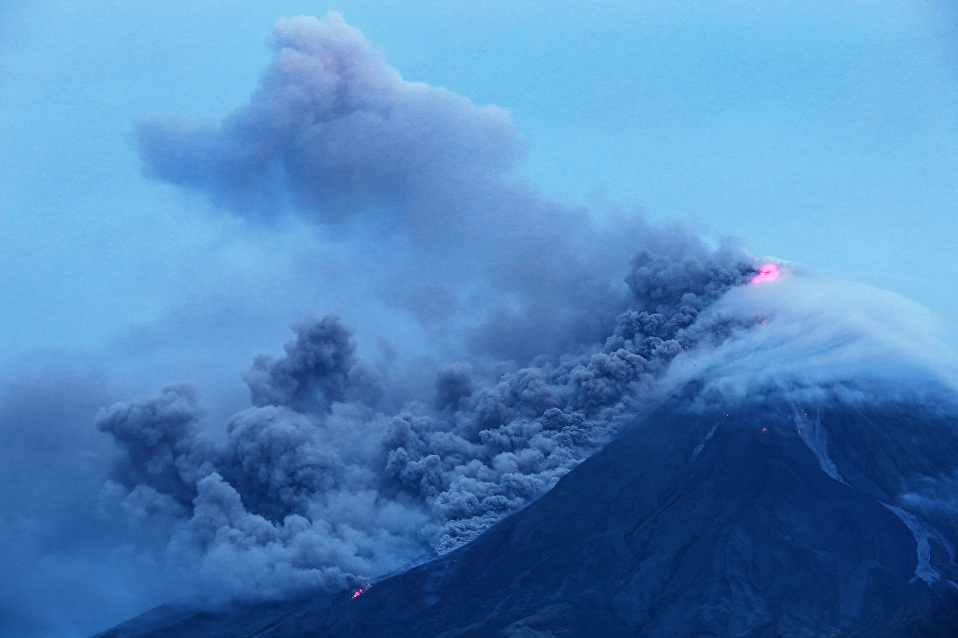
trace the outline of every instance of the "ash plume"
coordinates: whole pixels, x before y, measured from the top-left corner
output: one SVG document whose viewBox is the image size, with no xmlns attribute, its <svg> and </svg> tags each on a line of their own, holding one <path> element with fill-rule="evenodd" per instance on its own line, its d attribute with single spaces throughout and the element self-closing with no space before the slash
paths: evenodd
<svg viewBox="0 0 958 638">
<path fill-rule="evenodd" d="M 143 118 L 137 126 L 141 154 L 154 175 L 162 179 L 202 191 L 241 214 L 277 215 L 286 199 L 321 223 L 335 223 L 374 207 L 387 206 L 407 223 L 420 224 L 444 213 L 434 204 L 459 200 L 457 184 L 468 190 L 478 189 L 516 163 L 522 149 L 507 113 L 497 107 L 476 107 L 467 99 L 444 89 L 404 81 L 360 33 L 332 12 L 323 21 L 302 17 L 277 21 L 272 40 L 273 58 L 249 104 L 213 126 L 167 117 Z M 433 218 L 416 220 L 417 214 Z"/>
<path fill-rule="evenodd" d="M 335 315 L 296 325 L 296 339 L 285 345 L 285 357 L 258 356 L 246 377 L 252 405 L 229 420 L 225 442 L 215 444 L 197 431 L 198 407 L 189 387 L 173 387 L 140 402 L 116 404 L 100 413 L 98 424 L 125 452 L 114 467 L 114 480 L 128 491 L 117 495 L 128 510 L 147 511 L 135 501 L 167 499 L 177 521 L 167 551 L 175 571 L 198 565 L 201 576 L 190 579 L 228 597 L 271 597 L 304 587 L 346 588 L 459 546 L 552 487 L 559 478 L 606 443 L 623 418 L 631 420 L 672 358 L 693 343 L 685 336 L 700 311 L 731 286 L 747 281 L 754 269 L 747 261 L 734 262 L 724 250 L 709 252 L 699 245 L 695 256 L 682 256 L 670 276 L 671 293 L 633 299 L 624 309 L 611 335 L 587 352 L 558 358 L 547 356 L 484 384 L 467 361 L 438 367 L 432 401 L 410 400 L 396 414 L 381 411 L 377 393 L 368 391 L 371 365 L 355 358 L 355 343 Z M 648 252 L 634 261 L 633 283 L 650 275 Z M 352 380 L 359 375 L 363 392 L 352 392 Z M 268 572 L 250 585 L 259 568 Z"/>
<path fill-rule="evenodd" d="M 243 377 L 250 389 L 253 404 L 259 406 L 273 405 L 282 406 L 301 403 L 309 400 L 326 402 L 343 399 L 355 349 L 349 339 L 350 333 L 335 316 L 327 316 L 320 321 L 298 327 L 296 341 L 286 345 L 286 356 L 277 361 L 265 354 L 255 359 L 252 369 Z"/>
<path fill-rule="evenodd" d="M 331 13 L 324 21 L 300 17 L 276 23 L 273 57 L 249 103 L 212 125 L 166 116 L 143 118 L 135 125 L 140 154 L 150 175 L 207 195 L 214 205 L 255 225 L 271 226 L 291 217 L 308 226 L 360 299 L 382 301 L 392 310 L 379 321 L 383 332 L 411 316 L 428 337 L 431 350 L 415 360 L 364 359 L 349 328 L 335 314 L 298 323 L 283 356 L 259 355 L 245 376 L 251 403 L 223 424 L 204 423 L 196 395 L 186 386 L 171 387 L 148 399 L 116 404 L 100 412 L 97 427 L 112 436 L 119 452 L 105 497 L 145 520 L 162 520 L 167 533 L 163 557 L 178 589 L 213 599 L 265 599 L 314 586 L 340 592 L 457 548 L 550 489 L 559 479 L 675 389 L 696 382 L 702 399 L 743 396 L 778 388 L 861 392 L 873 357 L 907 358 L 907 351 L 933 351 L 904 318 L 896 344 L 855 321 L 833 321 L 834 308 L 850 304 L 862 318 L 887 301 L 869 291 L 852 295 L 793 271 L 790 283 L 749 286 L 759 262 L 731 240 L 714 249 L 681 225 L 654 225 L 639 214 L 613 216 L 601 223 L 581 208 L 547 200 L 512 174 L 523 145 L 504 110 L 479 106 L 446 90 L 404 80 L 343 18 Z M 933 357 L 915 361 L 914 380 L 941 360 Z"/>
<path fill-rule="evenodd" d="M 189 122 L 180 116 L 156 115 L 139 119 L 134 128 L 146 174 L 206 195 L 214 205 L 251 224 L 273 227 L 284 222 L 310 225 L 318 241 L 310 267 L 337 287 L 343 279 L 351 284 L 337 290 L 360 306 L 372 299 L 415 320 L 435 347 L 463 356 L 513 360 L 521 365 L 544 353 L 557 356 L 606 337 L 629 296 L 622 279 L 636 253 L 645 246 L 662 255 L 701 260 L 706 249 L 692 233 L 676 226 L 657 227 L 638 214 L 609 213 L 601 223 L 586 209 L 546 199 L 512 173 L 525 146 L 507 112 L 497 107 L 480 106 L 447 90 L 403 79 L 359 33 L 334 12 L 321 19 L 302 17 L 278 21 L 271 42 L 273 57 L 248 103 L 214 123 Z"/>
</svg>

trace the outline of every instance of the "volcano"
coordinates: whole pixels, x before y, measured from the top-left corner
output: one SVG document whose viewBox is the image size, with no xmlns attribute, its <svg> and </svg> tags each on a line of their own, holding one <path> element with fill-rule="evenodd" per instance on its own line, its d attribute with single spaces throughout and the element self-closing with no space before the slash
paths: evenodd
<svg viewBox="0 0 958 638">
<path fill-rule="evenodd" d="M 566 475 L 551 491 L 461 549 L 374 584 L 360 595 L 319 593 L 294 600 L 200 611 L 176 605 L 164 606 L 101 634 L 97 638 L 267 638 L 304 638 L 308 636 L 481 637 L 637 636 L 651 638 L 855 636 L 861 638 L 958 637 L 958 571 L 954 548 L 958 541 L 958 515 L 953 502 L 929 497 L 958 484 L 958 434 L 952 397 L 944 401 L 797 399 L 784 390 L 760 398 L 734 401 L 706 400 L 688 386 Z"/>
</svg>

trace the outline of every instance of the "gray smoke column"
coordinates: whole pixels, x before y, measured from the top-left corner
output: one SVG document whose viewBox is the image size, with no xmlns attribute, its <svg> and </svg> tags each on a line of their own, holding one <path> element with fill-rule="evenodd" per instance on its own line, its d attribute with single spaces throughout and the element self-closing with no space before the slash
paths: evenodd
<svg viewBox="0 0 958 638">
<path fill-rule="evenodd" d="M 103 498 L 166 532 L 163 558 L 180 590 L 214 599 L 272 599 L 310 586 L 342 591 L 458 547 L 552 487 L 561 477 L 675 389 L 697 382 L 703 398 L 796 389 L 806 392 L 864 392 L 866 378 L 882 376 L 877 363 L 913 360 L 909 381 L 942 362 L 911 322 L 915 309 L 877 293 L 787 272 L 780 281 L 749 286 L 758 263 L 731 241 L 713 249 L 681 225 L 653 226 L 639 214 L 615 215 L 599 223 L 584 209 L 547 200 L 511 173 L 523 146 L 504 110 L 476 105 L 446 90 L 405 80 L 343 19 L 332 13 L 326 19 L 296 18 L 276 23 L 272 59 L 249 103 L 212 125 L 162 115 L 144 118 L 135 125 L 140 152 L 150 175 L 206 194 L 215 205 L 254 224 L 270 225 L 288 216 L 315 227 L 318 251 L 362 295 L 419 322 L 435 349 L 417 361 L 372 361 L 361 358 L 350 330 L 333 314 L 297 324 L 283 355 L 260 355 L 245 375 L 251 404 L 223 424 L 204 423 L 197 396 L 186 386 L 170 387 L 152 398 L 117 404 L 99 413 L 99 428 L 113 437 L 119 453 Z M 396 316 L 386 315 L 380 325 L 388 333 Z M 409 369 L 428 382 L 406 383 Z"/>
<path fill-rule="evenodd" d="M 353 360 L 355 348 L 349 340 L 350 334 L 337 317 L 329 316 L 318 322 L 299 326 L 296 341 L 286 346 L 286 357 L 277 361 L 266 355 L 257 358 L 251 370 L 244 377 L 251 391 L 252 401 L 257 406 L 270 405 L 281 406 L 295 404 L 311 399 L 318 399 L 326 403 L 343 398 Z"/>
<path fill-rule="evenodd" d="M 273 57 L 250 101 L 217 122 L 192 122 L 180 116 L 156 115 L 139 119 L 135 126 L 140 155 L 150 176 L 203 193 L 218 207 L 253 223 L 272 225 L 287 218 L 314 225 L 318 239 L 315 274 L 352 282 L 350 294 L 379 300 L 415 318 L 436 346 L 469 357 L 483 354 L 524 364 L 542 353 L 557 356 L 606 337 L 629 296 L 621 278 L 642 246 L 669 257 L 703 259 L 705 248 L 685 229 L 652 226 L 639 214 L 610 214 L 600 224 L 586 209 L 547 200 L 512 174 L 525 146 L 507 113 L 498 107 L 480 106 L 447 90 L 403 79 L 357 31 L 332 12 L 323 20 L 304 16 L 277 22 L 271 42 Z"/>
<path fill-rule="evenodd" d="M 361 35 L 337 14 L 329 14 L 323 22 L 306 16 L 277 22 L 271 44 L 275 56 L 248 104 L 217 124 L 199 124 L 167 117 L 144 118 L 138 125 L 141 155 L 158 178 L 207 192 L 215 201 L 245 214 L 276 215 L 286 198 L 322 223 L 334 223 L 381 205 L 415 225 L 452 212 L 438 210 L 431 204 L 460 198 L 453 187 L 475 191 L 516 163 L 523 148 L 505 111 L 495 107 L 477 107 L 461 95 L 419 83 L 406 82 Z M 431 218 L 414 221 L 417 214 Z"/>
<path fill-rule="evenodd" d="M 282 357 L 259 356 L 245 376 L 253 406 L 230 419 L 225 441 L 212 447 L 194 432 L 195 416 L 187 409 L 169 416 L 172 407 L 194 405 L 187 390 L 174 388 L 137 404 L 115 406 L 101 413 L 100 424 L 128 453 L 114 471 L 128 510 L 144 511 L 131 500 L 172 501 L 163 511 L 178 513 L 167 552 L 173 570 L 205 591 L 228 597 L 272 597 L 302 587 L 346 588 L 455 548 L 547 490 L 565 473 L 604 444 L 622 419 L 631 420 L 672 358 L 693 344 L 684 334 L 700 313 L 730 288 L 750 279 L 753 258 L 730 243 L 714 251 L 681 226 L 652 226 L 639 215 L 618 215 L 599 225 L 586 210 L 545 200 L 509 173 L 523 147 L 506 113 L 434 87 L 405 81 L 342 19 L 333 13 L 323 21 L 307 18 L 279 21 L 274 32 L 274 57 L 250 103 L 212 126 L 159 116 L 141 120 L 136 127 L 142 156 L 153 176 L 207 193 L 213 202 L 255 223 L 280 214 L 294 214 L 322 228 L 345 227 L 336 237 L 356 258 L 342 267 L 355 282 L 388 281 L 379 295 L 412 313 L 449 350 L 471 358 L 437 363 L 431 395 L 408 395 L 388 382 L 396 372 L 359 359 L 349 331 L 334 315 L 299 324 Z M 148 448 L 124 426 L 143 415 L 156 415 L 157 422 L 140 424 L 158 443 Z M 372 250 L 376 264 L 362 259 Z"/>
<path fill-rule="evenodd" d="M 285 358 L 258 357 L 247 377 L 253 404 L 226 423 L 226 438 L 215 444 L 196 430 L 198 411 L 194 394 L 182 385 L 133 404 L 118 404 L 100 413 L 100 428 L 112 434 L 124 453 L 115 463 L 111 495 L 125 511 L 172 522 L 165 557 L 173 578 L 207 600 L 276 598 L 312 586 L 339 592 L 456 548 L 551 488 L 563 475 L 676 390 L 693 386 L 704 408 L 779 397 L 783 404 L 840 402 L 873 406 L 889 400 L 929 404 L 958 390 L 954 361 L 922 333 L 921 308 L 886 293 L 788 271 L 780 281 L 749 286 L 754 270 L 749 264 L 725 267 L 718 252 L 702 263 L 685 258 L 671 264 L 642 252 L 628 277 L 637 293 L 605 341 L 575 355 L 543 358 L 488 381 L 465 361 L 436 368 L 434 394 L 410 400 L 396 412 L 384 411 L 378 392 L 369 392 L 369 365 L 354 357 L 354 344 L 337 318 L 329 316 L 296 326 L 296 339 L 285 345 Z M 310 380 L 297 386 L 296 401 L 261 402 L 265 370 L 275 372 L 276 387 L 287 387 L 287 374 Z M 928 482 L 902 497 L 924 508 L 953 508 L 953 500 L 938 497 L 944 483 Z M 648 286 L 663 270 L 670 273 L 651 294 Z M 324 379 L 337 378 L 332 395 Z M 305 352 L 324 353 L 305 360 Z M 354 379 L 364 389 L 353 392 Z"/>
<path fill-rule="evenodd" d="M 369 365 L 357 359 L 349 333 L 334 315 L 296 326 L 296 339 L 285 345 L 285 357 L 258 356 L 246 376 L 253 406 L 236 414 L 226 426 L 226 440 L 215 445 L 197 429 L 199 413 L 194 393 L 186 386 L 173 387 L 140 402 L 117 404 L 99 414 L 99 429 L 111 433 L 124 453 L 115 464 L 113 492 L 125 511 L 153 512 L 175 519 L 166 553 L 175 576 L 197 587 L 196 594 L 222 598 L 276 598 L 298 589 L 317 586 L 336 591 L 352 587 L 467 543 L 497 521 L 551 488 L 562 475 L 600 448 L 623 422 L 634 419 L 672 359 L 695 344 L 689 335 L 698 315 L 732 286 L 746 282 L 754 270 L 747 262 L 732 262 L 724 252 L 707 252 L 677 258 L 640 253 L 628 278 L 636 292 L 607 339 L 582 354 L 539 358 L 536 362 L 485 382 L 465 361 L 436 369 L 434 396 L 409 401 L 396 413 L 382 412 Z M 663 268 L 671 273 L 654 295 L 644 291 Z"/>
</svg>

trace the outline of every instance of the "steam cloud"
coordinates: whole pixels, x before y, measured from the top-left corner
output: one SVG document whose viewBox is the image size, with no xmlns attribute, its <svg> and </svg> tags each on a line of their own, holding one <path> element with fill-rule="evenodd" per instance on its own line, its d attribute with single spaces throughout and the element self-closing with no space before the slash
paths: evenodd
<svg viewBox="0 0 958 638">
<path fill-rule="evenodd" d="M 811 377 L 814 387 L 848 387 L 869 356 L 920 349 L 921 338 L 895 345 L 852 321 L 822 321 L 820 287 L 797 274 L 772 286 L 748 286 L 758 262 L 730 241 L 713 250 L 682 226 L 653 226 L 636 213 L 597 223 L 587 211 L 547 200 L 510 174 L 523 148 L 507 114 L 438 88 L 403 80 L 339 15 L 296 19 L 277 22 L 272 43 L 274 56 L 250 102 L 214 125 L 164 116 L 144 117 L 136 126 L 141 158 L 153 176 L 206 194 L 215 205 L 252 222 L 270 224 L 288 216 L 306 220 L 322 235 L 343 243 L 356 261 L 353 278 L 382 284 L 370 293 L 417 319 L 438 346 L 429 354 L 431 394 L 401 380 L 401 363 L 361 359 L 350 329 L 335 314 L 299 323 L 282 356 L 260 355 L 245 375 L 251 405 L 228 420 L 225 437 L 206 429 L 196 393 L 187 386 L 168 387 L 154 397 L 114 405 L 100 412 L 97 427 L 114 438 L 119 452 L 102 499 L 130 522 L 165 533 L 165 558 L 174 577 L 204 594 L 232 598 L 269 598 L 316 585 L 337 592 L 458 547 L 541 494 L 671 389 L 698 378 L 708 392 L 745 395 Z M 930 353 L 915 368 L 941 363 Z M 821 362 L 802 357 L 821 350 Z M 871 312 L 864 300 L 858 318 Z"/>
</svg>

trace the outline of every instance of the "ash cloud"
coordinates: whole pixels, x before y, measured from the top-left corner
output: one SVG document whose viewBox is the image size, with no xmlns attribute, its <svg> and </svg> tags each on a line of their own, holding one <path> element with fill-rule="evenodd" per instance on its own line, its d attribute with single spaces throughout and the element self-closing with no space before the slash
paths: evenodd
<svg viewBox="0 0 958 638">
<path fill-rule="evenodd" d="M 927 311 L 890 294 L 792 271 L 769 286 L 747 286 L 757 261 L 731 242 L 713 250 L 682 225 L 652 225 L 642 214 L 606 212 L 601 222 L 588 209 L 548 200 L 513 174 L 525 146 L 505 110 L 476 104 L 449 91 L 404 79 L 357 32 L 333 13 L 324 20 L 297 18 L 278 22 L 271 44 L 274 56 L 249 102 L 212 124 L 166 115 L 145 116 L 134 124 L 139 153 L 149 175 L 205 196 L 249 235 L 226 240 L 249 270 L 226 268 L 207 285 L 185 285 L 157 323 L 130 327 L 118 348 L 74 361 L 59 352 L 0 370 L 0 507 L 8 524 L 0 529 L 0 636 L 82 636 L 176 595 L 211 600 L 277 598 L 305 588 L 347 589 L 460 546 L 552 487 L 556 481 L 677 388 L 698 384 L 700 401 L 736 401 L 788 392 L 792 399 L 892 400 L 902 397 L 932 405 L 958 385 L 953 355 L 927 337 Z M 955 517 L 955 474 L 914 478 L 900 504 L 916 512 Z M 100 379 L 106 367 L 125 377 L 134 356 L 158 357 L 134 384 L 161 391 L 141 399 Z M 208 381 L 234 365 L 239 392 L 198 393 L 169 370 L 170 363 Z M 278 327 L 300 316 L 331 311 L 343 314 L 296 322 L 292 341 L 249 362 Z M 226 250 L 184 257 L 184 272 L 217 270 Z"/>
<path fill-rule="evenodd" d="M 357 31 L 332 12 L 324 20 L 302 17 L 278 21 L 272 39 L 273 57 L 248 103 L 214 123 L 190 122 L 178 116 L 156 115 L 140 119 L 135 127 L 140 156 L 149 175 L 207 195 L 217 206 L 252 224 L 304 223 L 312 226 L 318 240 L 311 266 L 319 276 L 352 283 L 342 293 L 358 306 L 372 298 L 417 320 L 434 347 L 469 357 L 484 355 L 523 364 L 544 353 L 557 356 L 606 337 L 629 294 L 621 279 L 640 246 L 651 246 L 658 253 L 703 250 L 689 231 L 652 226 L 640 214 L 611 214 L 600 224 L 586 209 L 547 200 L 512 174 L 525 146 L 505 110 L 478 105 L 447 90 L 403 79 Z"/>
<path fill-rule="evenodd" d="M 613 215 L 600 224 L 584 209 L 547 200 L 510 173 L 521 155 L 522 143 L 504 110 L 475 105 L 449 91 L 402 79 L 356 30 L 332 13 L 326 19 L 296 18 L 276 23 L 272 60 L 250 102 L 212 125 L 166 116 L 145 117 L 135 125 L 140 153 L 150 175 L 205 194 L 215 205 L 254 224 L 275 224 L 288 215 L 314 228 L 318 257 L 331 263 L 359 298 L 392 305 L 378 323 L 384 333 L 411 316 L 428 336 L 429 351 L 416 359 L 363 359 L 347 323 L 333 315 L 298 323 L 283 356 L 259 355 L 244 376 L 251 403 L 223 423 L 204 423 L 197 396 L 186 386 L 171 387 L 140 401 L 115 404 L 99 413 L 98 427 L 113 438 L 119 452 L 102 499 L 135 524 L 164 530 L 163 561 L 179 590 L 211 598 L 272 599 L 306 587 L 345 590 L 461 546 L 552 487 L 559 479 L 672 391 L 694 381 L 702 386 L 701 400 L 743 397 L 781 387 L 836 387 L 890 352 L 918 351 L 924 342 L 903 326 L 889 339 L 848 317 L 866 320 L 886 301 L 871 294 L 823 293 L 798 274 L 769 286 L 748 286 L 758 262 L 731 241 L 712 249 L 683 226 L 650 224 L 641 214 Z M 847 302 L 857 311 L 839 322 L 823 311 Z M 895 302 L 890 314 L 908 311 Z"/>
<path fill-rule="evenodd" d="M 430 85 L 405 81 L 363 37 L 334 12 L 321 21 L 307 16 L 278 21 L 271 42 L 274 56 L 249 104 L 216 124 L 201 124 L 164 116 L 144 118 L 137 125 L 140 153 L 152 173 L 161 179 L 205 192 L 215 201 L 245 214 L 277 215 L 287 199 L 322 223 L 336 223 L 367 209 L 382 206 L 401 216 L 436 215 L 435 203 L 457 201 L 456 185 L 472 190 L 516 164 L 523 148 L 505 111 L 495 107 L 478 107 L 462 96 Z"/>
<path fill-rule="evenodd" d="M 199 410 L 196 393 L 188 386 L 165 388 L 162 393 L 148 401 L 116 404 L 110 411 L 100 416 L 97 425 L 100 430 L 110 434 L 125 454 L 114 470 L 115 479 L 128 487 L 145 486 L 184 505 L 188 505 L 196 495 L 195 483 L 202 476 L 209 443 L 198 431 Z"/>
<path fill-rule="evenodd" d="M 667 258 L 644 252 L 635 259 L 629 279 L 637 293 L 624 307 L 610 335 L 585 352 L 558 357 L 543 355 L 532 364 L 489 378 L 464 361 L 437 367 L 433 396 L 410 399 L 394 412 L 384 411 L 375 366 L 359 359 L 350 333 L 334 315 L 298 324 L 283 357 L 258 356 L 246 377 L 252 405 L 226 423 L 226 440 L 215 444 L 197 428 L 199 410 L 194 393 L 186 386 L 173 387 L 140 402 L 116 404 L 100 413 L 97 426 L 112 435 L 124 453 L 113 468 L 113 496 L 125 511 L 152 512 L 173 522 L 165 554 L 173 576 L 191 583 L 197 596 L 251 599 L 278 597 L 308 586 L 340 591 L 461 546 L 552 487 L 562 476 L 606 443 L 622 423 L 634 420 L 653 395 L 657 381 L 678 353 L 695 346 L 690 330 L 697 316 L 726 291 L 747 281 L 755 270 L 745 255 L 727 247 L 713 252 L 698 243 Z M 668 269 L 668 285 L 650 293 L 642 282 Z"/>
<path fill-rule="evenodd" d="M 300 325 L 296 328 L 297 340 L 286 345 L 286 357 L 276 360 L 267 355 L 258 356 L 244 378 L 250 389 L 253 404 L 259 406 L 287 406 L 318 401 L 326 403 L 344 398 L 356 348 L 350 341 L 350 333 L 336 316 L 327 316 L 318 322 Z"/>
</svg>

